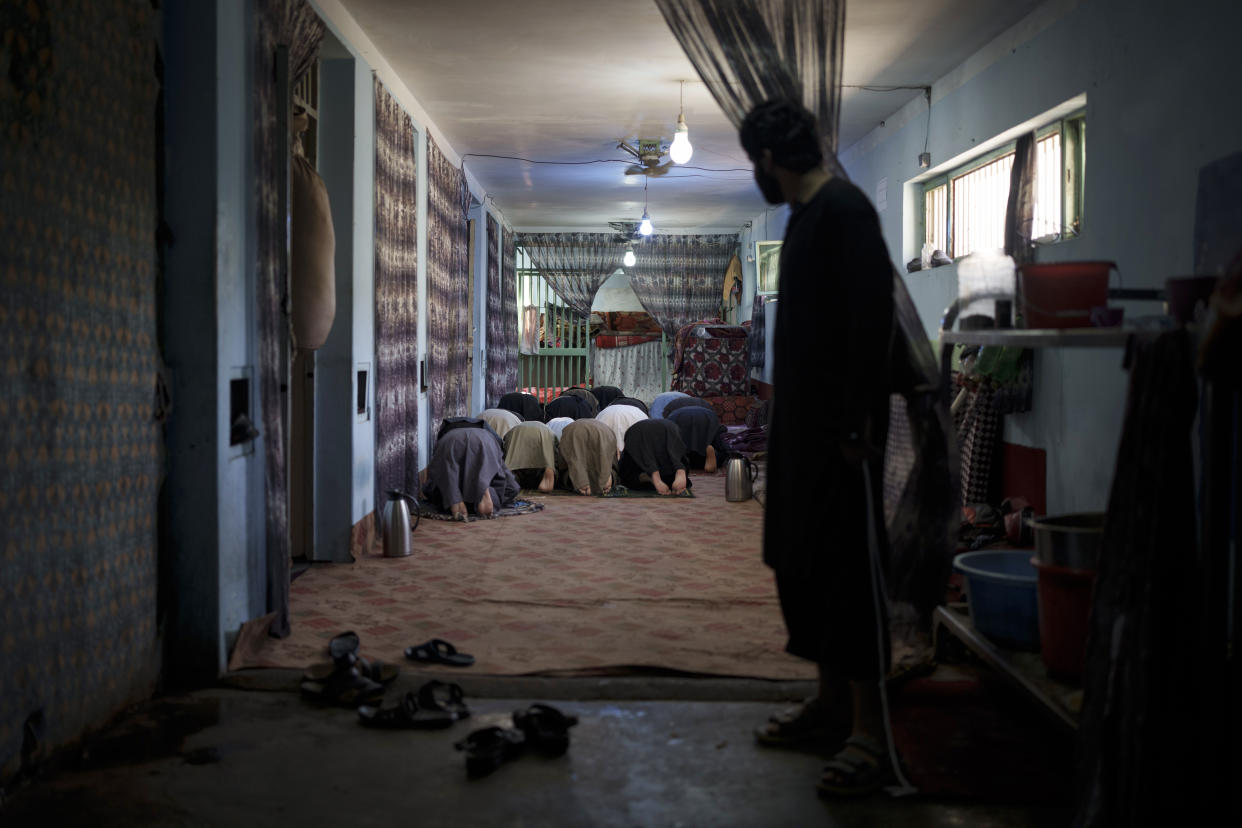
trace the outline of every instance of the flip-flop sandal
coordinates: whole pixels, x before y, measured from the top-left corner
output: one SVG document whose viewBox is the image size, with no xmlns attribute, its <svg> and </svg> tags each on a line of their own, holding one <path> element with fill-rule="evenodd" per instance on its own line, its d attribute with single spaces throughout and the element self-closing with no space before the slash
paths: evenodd
<svg viewBox="0 0 1242 828">
<path fill-rule="evenodd" d="M 852 737 L 847 739 L 842 750 L 826 764 L 823 777 L 815 786 L 821 796 L 836 797 L 856 797 L 874 794 L 894 781 L 888 753 L 884 746 L 869 737 Z M 830 773 L 836 779 L 829 779 Z"/>
<path fill-rule="evenodd" d="M 819 710 L 822 705 L 818 700 L 812 699 L 801 706 L 779 715 L 773 715 L 765 725 L 756 728 L 755 737 L 759 744 L 776 747 L 793 747 L 817 745 L 839 746 L 850 733 L 851 723 L 843 717 L 837 720 Z"/>
<path fill-rule="evenodd" d="M 480 729 L 471 733 L 463 740 L 453 745 L 456 749 L 466 752 L 466 769 L 469 777 L 478 777 L 492 773 L 506 761 L 516 758 L 525 751 L 525 735 L 521 730 L 493 726 Z"/>
<path fill-rule="evenodd" d="M 396 706 L 386 708 L 368 705 L 359 706 L 357 710 L 360 724 L 371 727 L 390 729 L 442 729 L 450 727 L 456 719 L 446 711 L 424 708 L 417 701 L 413 693 L 406 692 Z"/>
<path fill-rule="evenodd" d="M 313 665 L 304 671 L 303 679 L 307 681 L 324 681 L 339 670 L 347 670 L 351 668 L 356 668 L 362 676 L 378 683 L 384 684 L 392 681 L 399 676 L 399 668 L 395 665 L 377 661 L 372 661 L 350 653 L 337 662 L 326 662 Z"/>
<path fill-rule="evenodd" d="M 328 647 L 330 657 L 336 662 L 350 655 L 356 655 L 359 649 L 360 643 L 359 635 L 352 631 L 346 631 L 332 638 Z"/>
<path fill-rule="evenodd" d="M 459 720 L 470 716 L 470 710 L 464 702 L 464 694 L 462 688 L 457 683 L 448 683 L 437 680 L 432 680 L 420 686 L 417 696 L 417 701 L 420 708 L 427 710 L 439 710 L 450 716 L 453 721 Z"/>
<path fill-rule="evenodd" d="M 567 715 L 556 708 L 542 703 L 534 703 L 524 710 L 514 711 L 513 720 L 518 729 L 524 733 L 528 744 L 541 753 L 550 756 L 559 756 L 565 753 L 569 745 L 568 729 L 578 723 L 577 716 Z"/>
<path fill-rule="evenodd" d="M 361 675 L 355 667 L 337 672 L 323 681 L 305 681 L 300 685 L 303 694 L 320 702 L 348 707 L 356 707 L 363 704 L 378 704 L 383 695 L 384 686 Z"/>
<path fill-rule="evenodd" d="M 405 654 L 408 659 L 419 662 L 428 663 L 437 663 L 455 666 L 469 666 L 475 663 L 475 659 L 472 655 L 458 652 L 452 644 L 442 639 L 434 638 L 422 644 L 405 648 Z"/>
</svg>

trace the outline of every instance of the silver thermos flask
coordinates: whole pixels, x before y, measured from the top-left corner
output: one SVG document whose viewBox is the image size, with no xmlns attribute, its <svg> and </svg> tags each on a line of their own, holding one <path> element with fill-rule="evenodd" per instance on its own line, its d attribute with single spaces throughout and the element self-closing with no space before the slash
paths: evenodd
<svg viewBox="0 0 1242 828">
<path fill-rule="evenodd" d="M 408 494 L 395 489 L 386 491 L 389 499 L 384 508 L 381 518 L 382 547 L 384 557 L 404 557 L 412 554 L 412 540 L 411 535 L 421 518 L 418 509 L 417 499 Z M 414 522 L 411 526 L 411 504 L 413 509 Z"/>
<path fill-rule="evenodd" d="M 726 500 L 730 502 L 739 502 L 751 499 L 753 492 L 753 485 L 758 473 L 758 467 L 748 459 L 739 455 L 733 455 L 725 462 L 725 472 Z"/>
</svg>

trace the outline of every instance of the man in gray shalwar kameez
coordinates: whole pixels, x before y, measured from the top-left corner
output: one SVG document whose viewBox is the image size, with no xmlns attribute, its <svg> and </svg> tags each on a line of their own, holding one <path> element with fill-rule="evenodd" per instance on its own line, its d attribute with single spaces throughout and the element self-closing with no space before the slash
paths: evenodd
<svg viewBox="0 0 1242 828">
<path fill-rule="evenodd" d="M 424 499 L 453 514 L 454 518 L 465 521 L 469 510 L 483 517 L 491 517 L 495 511 L 513 504 L 520 489 L 517 481 L 504 462 L 501 445 L 492 431 L 480 428 L 462 427 L 446 431 L 438 437 L 428 470 L 428 478 L 422 489 Z"/>
</svg>

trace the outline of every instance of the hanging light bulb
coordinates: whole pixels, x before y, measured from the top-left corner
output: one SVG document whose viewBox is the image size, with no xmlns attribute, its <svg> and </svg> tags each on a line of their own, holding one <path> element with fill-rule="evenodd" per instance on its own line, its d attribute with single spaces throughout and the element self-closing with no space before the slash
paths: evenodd
<svg viewBox="0 0 1242 828">
<path fill-rule="evenodd" d="M 644 212 L 640 223 L 638 227 L 639 234 L 645 236 L 650 236 L 653 232 L 653 226 L 648 214 L 647 207 L 647 190 L 649 178 L 644 179 Z"/>
<path fill-rule="evenodd" d="M 634 266 L 636 259 L 632 243 L 627 243 L 627 247 L 623 259 L 623 263 L 625 267 L 630 267 Z"/>
<path fill-rule="evenodd" d="M 672 161 L 677 164 L 685 164 L 691 159 L 693 149 L 688 137 L 688 128 L 684 116 L 684 81 L 681 81 L 681 104 L 674 139 L 669 150 L 669 154 Z"/>
</svg>

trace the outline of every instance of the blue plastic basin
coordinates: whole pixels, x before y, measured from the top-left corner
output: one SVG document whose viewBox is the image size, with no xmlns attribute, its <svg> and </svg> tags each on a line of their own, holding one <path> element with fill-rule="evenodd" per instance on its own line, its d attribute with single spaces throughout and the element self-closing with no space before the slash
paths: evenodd
<svg viewBox="0 0 1242 828">
<path fill-rule="evenodd" d="M 953 568 L 964 575 L 967 599 L 973 624 L 980 633 L 1000 644 L 1025 649 L 1039 649 L 1039 635 L 1037 587 L 1038 572 L 1030 560 L 1031 551 L 992 550 L 962 553 L 954 557 Z"/>
</svg>

